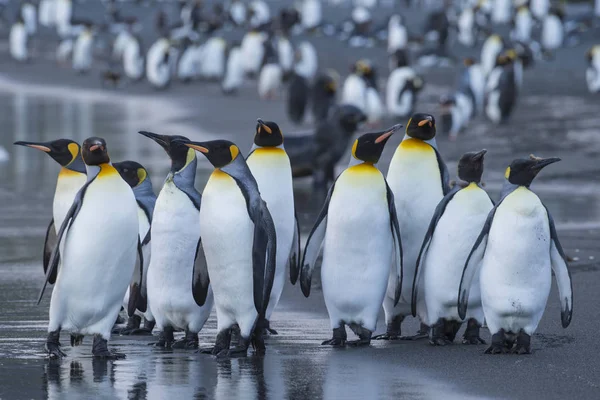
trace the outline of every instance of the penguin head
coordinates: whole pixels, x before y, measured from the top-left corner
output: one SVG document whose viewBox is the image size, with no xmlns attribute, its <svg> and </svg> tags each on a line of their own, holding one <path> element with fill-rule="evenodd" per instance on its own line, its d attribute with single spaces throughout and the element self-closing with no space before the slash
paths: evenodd
<svg viewBox="0 0 600 400">
<path fill-rule="evenodd" d="M 511 184 L 528 187 L 540 171 L 546 166 L 561 160 L 560 158 L 541 158 L 530 155 L 529 159 L 515 159 L 506 170 L 505 177 Z"/>
<path fill-rule="evenodd" d="M 238 147 L 232 142 L 225 140 L 216 140 L 204 142 L 195 142 L 187 140 L 180 142 L 191 149 L 201 152 L 215 168 L 222 168 L 230 164 L 238 157 L 242 157 Z"/>
<path fill-rule="evenodd" d="M 433 115 L 422 113 L 413 114 L 406 127 L 406 135 L 412 138 L 423 140 L 430 140 L 434 138 L 436 134 L 436 130 L 435 119 Z"/>
<path fill-rule="evenodd" d="M 257 119 L 256 131 L 254 139 L 254 145 L 261 147 L 277 147 L 283 145 L 283 136 L 279 127 L 275 122 L 267 121 L 266 122 L 260 119 Z"/>
<path fill-rule="evenodd" d="M 402 128 L 402 125 L 398 124 L 382 132 L 368 133 L 361 136 L 354 142 L 352 149 L 352 156 L 356 159 L 365 163 L 372 164 L 376 164 L 380 158 L 386 143 L 391 136 Z"/>
<path fill-rule="evenodd" d="M 488 151 L 484 149 L 478 152 L 469 152 L 462 155 L 458 163 L 458 177 L 462 180 L 469 183 L 473 182 L 480 183 L 483 172 L 483 166 L 484 156 Z"/>
<path fill-rule="evenodd" d="M 333 114 L 333 117 L 336 121 L 335 122 L 340 124 L 346 133 L 352 135 L 357 129 L 359 125 L 367 120 L 366 114 L 354 105 L 346 104 L 338 107 Z"/>
<path fill-rule="evenodd" d="M 80 156 L 80 148 L 79 144 L 72 140 L 68 139 L 59 139 L 54 141 L 44 142 L 30 142 L 18 141 L 13 144 L 34 148 L 45 152 L 63 167 L 66 167 L 74 161 Z"/>
<path fill-rule="evenodd" d="M 175 173 L 182 170 L 193 161 L 194 161 L 196 157 L 195 152 L 186 147 L 181 141 L 185 141 L 190 140 L 186 137 L 177 135 L 162 135 L 145 131 L 140 131 L 139 133 L 153 140 L 161 146 L 168 154 L 171 160 L 171 172 Z"/>
<path fill-rule="evenodd" d="M 496 61 L 495 65 L 498 66 L 504 66 L 508 65 L 512 62 L 511 58 L 509 58 L 507 54 L 503 53 L 501 54 L 500 54 L 496 57 Z"/>
<path fill-rule="evenodd" d="M 95 137 L 91 137 L 86 139 L 83 143 L 82 148 L 82 158 L 86 165 L 94 166 L 111 162 L 106 147 L 106 143 L 103 138 Z"/>
<path fill-rule="evenodd" d="M 134 161 L 124 161 L 122 162 L 114 163 L 113 165 L 117 170 L 123 179 L 133 188 L 137 187 L 141 184 L 148 178 L 148 174 L 146 169 L 140 164 Z"/>
<path fill-rule="evenodd" d="M 475 64 L 476 63 L 474 59 L 470 57 L 468 57 L 463 60 L 463 63 L 465 67 L 469 67 Z"/>
</svg>

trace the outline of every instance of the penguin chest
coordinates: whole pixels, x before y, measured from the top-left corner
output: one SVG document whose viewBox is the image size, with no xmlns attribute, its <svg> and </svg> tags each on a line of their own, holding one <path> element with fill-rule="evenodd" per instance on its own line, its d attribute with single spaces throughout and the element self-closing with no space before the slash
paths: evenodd
<svg viewBox="0 0 600 400">
<path fill-rule="evenodd" d="M 323 257 L 322 274 L 323 289 L 329 309 L 332 307 L 349 313 L 361 311 L 367 303 L 377 304 L 377 310 L 380 306 L 385 292 L 392 257 L 392 241 L 386 185 L 382 174 L 374 166 L 358 165 L 349 168 L 341 174 L 337 181 L 329 204 Z"/>
<path fill-rule="evenodd" d="M 86 175 L 63 168 L 59 174 L 53 202 L 53 214 L 56 230 L 59 230 L 66 215 L 72 204 L 77 193 L 86 182 Z"/>
<path fill-rule="evenodd" d="M 252 276 L 252 257 L 254 225 L 249 217 L 246 201 L 236 182 L 230 176 L 219 170 L 215 170 L 206 185 L 203 194 L 200 216 L 201 236 L 209 273 L 217 306 L 234 310 L 242 303 L 253 307 L 252 300 L 253 283 Z"/>
<path fill-rule="evenodd" d="M 343 103 L 350 104 L 355 106 L 364 111 L 365 107 L 366 86 L 364 82 L 361 78 L 354 74 L 348 76 L 348 77 L 344 83 L 343 90 Z"/>
</svg>

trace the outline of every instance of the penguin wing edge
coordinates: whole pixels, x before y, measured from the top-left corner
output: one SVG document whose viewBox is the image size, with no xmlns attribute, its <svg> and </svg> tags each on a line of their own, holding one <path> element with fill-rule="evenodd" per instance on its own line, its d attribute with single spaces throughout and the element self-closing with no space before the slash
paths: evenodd
<svg viewBox="0 0 600 400">
<path fill-rule="evenodd" d="M 44 276 L 47 273 L 53 251 L 56 246 L 57 248 L 58 241 L 56 228 L 54 223 L 54 219 L 52 219 L 49 224 L 47 229 L 44 243 L 43 260 L 43 264 Z M 48 281 L 51 285 L 55 283 L 58 271 L 58 268 L 53 271 L 53 274 L 49 277 Z M 59 253 L 56 257 L 60 257 Z"/>
<path fill-rule="evenodd" d="M 386 185 L 388 205 L 390 216 L 390 221 L 394 250 L 394 263 L 396 274 L 396 282 L 394 298 L 394 306 L 396 306 L 400 300 L 403 278 L 403 253 L 401 237 L 393 193 L 386 181 Z"/>
<path fill-rule="evenodd" d="M 298 279 L 300 271 L 300 257 L 301 253 L 300 234 L 298 219 L 296 212 L 294 220 L 295 223 L 293 240 L 290 254 L 288 262 L 289 266 L 290 277 L 290 281 L 294 286 Z"/>
<path fill-rule="evenodd" d="M 442 188 L 444 196 L 448 194 L 449 193 L 451 189 L 450 190 L 449 180 L 450 182 L 449 173 L 447 167 L 444 161 L 443 160 L 441 155 L 437 149 L 433 146 L 431 147 L 433 147 L 435 151 L 438 164 L 440 170 L 440 174 L 442 183 Z"/>
<path fill-rule="evenodd" d="M 199 239 L 197 246 L 193 270 L 192 287 L 192 294 L 197 305 L 201 307 L 205 304 L 208 294 L 210 282 L 206 260 L 202 245 L 201 239 Z"/>
<path fill-rule="evenodd" d="M 143 283 L 143 266 L 144 262 L 142 249 L 142 245 L 138 236 L 137 247 L 137 254 L 133 277 L 130 286 L 130 293 L 127 310 L 128 316 L 133 316 L 137 308 L 140 312 L 145 312 L 147 308 L 147 302 L 145 294 L 145 288 L 142 287 Z"/>
<path fill-rule="evenodd" d="M 265 256 L 265 260 L 262 268 L 264 271 L 264 282 L 262 288 L 262 307 L 259 314 L 264 316 L 267 309 L 274 281 L 276 269 L 276 258 L 277 242 L 275 225 L 266 203 L 267 202 L 261 201 L 260 214 L 260 218 L 257 225 L 255 222 L 255 232 L 257 229 L 262 232 L 258 235 L 261 240 L 253 246 L 255 250 L 262 251 Z M 255 234 L 255 238 L 258 236 Z M 256 247 L 258 243 L 258 249 Z M 255 290 L 256 293 L 256 285 Z"/>
<path fill-rule="evenodd" d="M 567 258 L 559 241 L 553 218 L 546 207 L 549 224 L 551 239 L 551 246 L 550 250 L 551 262 L 551 266 L 555 276 L 559 293 L 561 305 L 561 322 L 563 328 L 567 328 L 571 322 L 573 309 L 573 297 L 572 282 L 570 272 L 568 268 Z"/>
</svg>

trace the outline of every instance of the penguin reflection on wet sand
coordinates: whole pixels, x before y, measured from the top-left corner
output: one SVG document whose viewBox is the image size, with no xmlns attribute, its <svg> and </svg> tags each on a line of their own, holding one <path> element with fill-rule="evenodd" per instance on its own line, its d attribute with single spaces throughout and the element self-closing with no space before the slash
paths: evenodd
<svg viewBox="0 0 600 400">
<path fill-rule="evenodd" d="M 60 139 L 48 142 L 26 142 L 20 141 L 13 144 L 23 146 L 40 150 L 46 153 L 62 166 L 58 175 L 53 203 L 53 217 L 46 231 L 46 235 L 44 243 L 43 264 L 44 272 L 46 275 L 51 255 L 57 243 L 57 234 L 75 198 L 78 192 L 86 182 L 87 178 L 85 165 L 81 157 L 79 144 L 69 139 Z M 56 278 L 56 270 L 49 278 L 49 283 L 54 285 Z"/>
<path fill-rule="evenodd" d="M 157 347 L 193 349 L 198 347 L 198 334 L 203 327 L 211 312 L 213 300 L 210 286 L 203 295 L 202 304 L 198 304 L 198 295 L 193 286 L 193 278 L 196 271 L 204 269 L 204 259 L 201 253 L 199 213 L 202 195 L 194 188 L 197 161 L 195 152 L 184 145 L 181 141 L 188 138 L 181 136 L 162 135 L 145 131 L 138 132 L 153 140 L 163 148 L 171 159 L 171 167 L 163 186 L 156 200 L 151 227 L 151 258 L 148 270 L 147 287 L 148 305 L 156 322 L 157 327 L 161 332 L 158 342 L 153 345 Z M 185 329 L 185 337 L 175 342 L 173 333 L 175 329 Z"/>
<path fill-rule="evenodd" d="M 402 246 L 393 195 L 382 173 L 375 167 L 390 136 L 402 128 L 397 125 L 385 131 L 362 135 L 354 143 L 349 167 L 338 177 L 330 189 L 326 201 L 308 238 L 303 256 L 300 280 L 303 295 L 309 296 L 313 270 L 322 245 L 324 242 L 323 263 L 321 269 L 321 277 L 325 302 L 329 314 L 333 336 L 331 340 L 323 341 L 323 345 L 341 346 L 346 345 L 368 345 L 375 330 L 378 315 L 387 287 L 394 292 L 393 306 L 399 301 L 402 284 Z M 360 339 L 347 342 L 345 325 L 349 326 Z"/>
<path fill-rule="evenodd" d="M 203 269 L 194 268 L 193 288 L 198 305 L 202 305 L 210 284 L 214 293 L 217 322 L 217 337 L 214 347 L 200 351 L 219 356 L 245 356 L 251 343 L 257 353 L 265 352 L 263 332 L 265 328 L 264 323 L 276 271 L 276 256 L 277 250 L 276 229 L 267 205 L 260 195 L 258 185 L 238 147 L 231 142 L 224 140 L 197 142 L 181 140 L 189 147 L 202 153 L 215 168 L 204 188 L 200 210 L 200 231 L 203 251 L 206 261 Z M 232 328 L 236 325 L 240 328 L 239 341 L 235 347 L 230 348 Z"/>
<path fill-rule="evenodd" d="M 143 262 L 143 277 L 142 288 L 146 289 L 147 274 L 150 261 L 150 228 L 156 199 L 147 170 L 140 164 L 134 161 L 125 161 L 112 164 L 121 176 L 131 187 L 135 196 L 138 208 L 139 237 L 142 245 Z M 149 308 L 143 313 L 136 310 L 135 315 L 128 315 L 127 325 L 122 329 L 112 332 L 124 335 L 147 335 L 151 334 L 155 324 L 154 318 Z M 126 310 L 130 294 L 128 288 L 123 301 L 123 306 Z M 142 315 L 144 318 L 144 326 L 140 329 L 141 319 Z"/>
<path fill-rule="evenodd" d="M 438 204 L 449 190 L 448 183 L 449 178 L 447 169 L 435 144 L 436 127 L 434 117 L 429 114 L 416 113 L 412 116 L 407 125 L 405 137 L 396 150 L 390 164 L 387 176 L 387 181 L 394 195 L 397 215 L 403 240 L 404 273 L 407 278 L 403 280 L 402 296 L 398 304 L 394 306 L 395 296 L 394 286 L 395 274 L 390 269 L 390 283 L 383 303 L 387 328 L 386 333 L 375 339 L 396 340 L 400 338 L 402 320 L 411 313 L 412 290 L 413 281 L 409 278 L 413 276 L 418 255 L 430 221 Z M 417 312 L 422 325 L 417 335 L 405 337 L 402 339 L 419 339 L 427 337 L 426 314 L 425 302 L 421 300 L 417 305 Z"/>
<path fill-rule="evenodd" d="M 465 153 L 458 162 L 458 176 L 461 181 L 445 196 L 436 209 L 423 242 L 417 261 L 414 278 L 412 298 L 412 314 L 416 317 L 416 306 L 419 296 L 424 297 L 427 310 L 426 324 L 431 327 L 430 334 L 430 344 L 435 345 L 444 345 L 452 343 L 463 321 L 458 315 L 457 303 L 458 299 L 457 293 L 465 261 L 486 220 L 488 213 L 493 207 L 493 203 L 486 192 L 480 186 L 483 169 L 483 161 L 486 150 L 477 152 Z M 463 344 L 473 344 L 486 343 L 479 337 L 479 331 L 484 319 L 479 292 L 478 275 L 473 282 L 467 312 L 467 328 L 463 337 Z M 419 293 L 417 284 L 422 278 L 424 291 Z"/>
<path fill-rule="evenodd" d="M 270 317 L 278 303 L 284 287 L 286 269 L 289 265 L 291 283 L 296 283 L 299 271 L 298 267 L 300 254 L 300 247 L 299 228 L 295 212 L 291 164 L 288 156 L 284 148 L 284 140 L 279 126 L 274 122 L 257 119 L 256 131 L 253 146 L 246 160 L 248 166 L 257 183 L 262 198 L 267 204 L 275 225 L 277 241 L 277 256 L 274 283 L 265 317 L 264 326 L 272 335 L 278 333 L 270 327 Z"/>
<path fill-rule="evenodd" d="M 88 179 L 77 195 L 59 230 L 57 237 L 60 247 L 61 263 L 50 303 L 48 334 L 46 348 L 51 358 L 63 358 L 66 354 L 61 350 L 59 339 L 61 330 L 71 331 L 71 345 L 80 345 L 84 335 L 94 335 L 92 353 L 95 358 L 124 358 L 124 354 L 109 351 L 107 345 L 113 324 L 117 317 L 127 287 L 135 276 L 134 282 L 131 286 L 128 314 L 132 315 L 135 309 L 145 312 L 146 306 L 142 288 L 142 257 L 138 231 L 137 205 L 132 190 L 110 163 L 105 141 L 100 138 L 93 137 L 85 140 L 82 147 L 82 157 L 86 165 Z M 46 281 L 37 302 L 42 298 L 48 279 L 58 266 L 58 248 L 54 249 L 50 260 Z"/>
<path fill-rule="evenodd" d="M 561 306 L 561 321 L 564 329 L 571 323 L 573 307 L 572 284 L 565 254 L 559 241 L 553 219 L 548 209 L 529 187 L 536 176 L 543 168 L 560 160 L 559 158 L 539 158 L 531 155 L 529 159 L 515 159 L 505 172 L 505 181 L 500 200 L 490 212 L 480 233 L 465 263 L 458 295 L 458 310 L 460 318 L 465 318 L 470 300 L 470 290 L 478 270 L 480 274 L 481 299 L 486 322 L 492 337 L 492 345 L 484 352 L 492 354 L 504 353 L 529 354 L 531 350 L 531 338 L 542 318 L 550 291 L 553 272 L 556 278 Z"/>
</svg>

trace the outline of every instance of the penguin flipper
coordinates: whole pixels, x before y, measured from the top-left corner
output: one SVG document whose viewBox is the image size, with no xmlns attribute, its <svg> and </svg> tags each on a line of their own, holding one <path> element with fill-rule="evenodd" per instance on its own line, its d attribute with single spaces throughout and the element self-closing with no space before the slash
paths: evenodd
<svg viewBox="0 0 600 400">
<path fill-rule="evenodd" d="M 143 258 L 142 245 L 138 236 L 137 247 L 137 256 L 132 281 L 130 285 L 130 292 L 127 311 L 129 317 L 133 316 L 137 308 L 140 312 L 145 312 L 147 308 L 147 303 L 145 293 L 147 292 L 143 286 L 143 266 L 144 262 Z"/>
<path fill-rule="evenodd" d="M 418 284 L 420 281 L 423 270 L 423 264 L 425 260 L 429 246 L 431 242 L 435 229 L 447 206 L 452 199 L 461 188 L 457 185 L 442 199 L 436 208 L 434 214 L 430 223 L 423 242 L 417 259 L 413 283 L 411 306 L 411 312 L 413 317 L 417 317 L 417 310 L 416 310 L 419 293 L 418 292 Z"/>
<path fill-rule="evenodd" d="M 288 262 L 289 266 L 290 276 L 290 281 L 294 286 L 298 279 L 300 271 L 300 256 L 301 252 L 300 235 L 298 219 L 296 212 L 295 214 L 295 222 L 293 240 L 290 254 Z"/>
<path fill-rule="evenodd" d="M 469 293 L 474 276 L 482 261 L 485 253 L 489 233 L 497 207 L 496 205 L 489 213 L 481 232 L 476 241 L 466 261 L 463 271 L 459 288 L 458 299 L 458 314 L 461 319 L 465 319 L 468 303 Z"/>
<path fill-rule="evenodd" d="M 551 266 L 555 276 L 559 292 L 561 304 L 561 321 L 563 328 L 568 327 L 572 319 L 573 305 L 573 299 L 572 282 L 570 272 L 568 269 L 567 258 L 559 241 L 553 219 L 550 213 L 546 208 L 549 224 L 551 240 L 551 247 L 550 251 L 551 261 Z"/>
<path fill-rule="evenodd" d="M 335 181 L 329 190 L 323 206 L 311 231 L 307 240 L 304 251 L 301 264 L 300 279 L 301 289 L 306 298 L 310 296 L 312 275 L 326 232 L 328 208 L 335 185 Z"/>
<path fill-rule="evenodd" d="M 206 260 L 202 245 L 201 239 L 198 241 L 193 270 L 192 289 L 192 293 L 195 301 L 198 306 L 204 306 L 208 293 L 210 282 Z"/>
<path fill-rule="evenodd" d="M 403 254 L 401 237 L 393 193 L 386 181 L 387 198 L 389 211 L 390 215 L 390 222 L 394 248 L 394 265 L 396 273 L 396 282 L 394 298 L 394 308 L 400 300 L 403 277 Z"/>
<path fill-rule="evenodd" d="M 275 276 L 276 262 L 276 235 L 275 226 L 273 220 L 265 202 L 261 200 L 259 208 L 253 211 L 254 217 L 252 219 L 254 223 L 254 236 L 252 257 L 253 261 L 253 277 L 254 299 L 256 309 L 260 316 L 264 316 L 267 308 Z"/>
<path fill-rule="evenodd" d="M 56 246 L 53 249 L 51 254 L 46 272 L 46 279 L 38 297 L 36 305 L 40 303 L 47 285 L 53 276 L 56 277 L 58 272 L 58 265 L 60 257 L 59 252 L 60 244 L 68 229 L 77 216 L 82 206 L 85 193 L 90 184 L 94 181 L 99 171 L 92 177 L 88 176 L 88 180 L 77 193 L 71 206 L 65 217 L 61 226 L 57 234 Z"/>
<path fill-rule="evenodd" d="M 46 275 L 50 261 L 53 249 L 57 246 L 58 242 L 56 228 L 55 229 L 54 219 L 52 219 L 47 229 L 45 239 L 44 245 L 43 260 L 43 264 L 44 274 Z M 49 278 L 48 281 L 51 285 L 55 283 L 58 270 L 58 267 Z M 60 254 L 56 256 L 60 258 Z"/>
<path fill-rule="evenodd" d="M 451 189 L 449 183 L 450 179 L 449 177 L 449 173 L 446 165 L 442 158 L 442 157 L 438 150 L 433 146 L 431 147 L 433 147 L 435 151 L 438 164 L 440 171 L 441 178 L 442 184 L 442 188 L 444 196 L 449 193 Z"/>
</svg>

